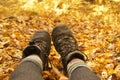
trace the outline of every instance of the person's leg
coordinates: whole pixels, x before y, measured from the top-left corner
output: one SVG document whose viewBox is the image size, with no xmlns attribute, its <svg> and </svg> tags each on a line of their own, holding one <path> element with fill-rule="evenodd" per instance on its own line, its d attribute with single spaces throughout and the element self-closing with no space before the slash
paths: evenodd
<svg viewBox="0 0 120 80">
<path fill-rule="evenodd" d="M 94 72 L 93 72 L 89 69 L 84 61 L 80 59 L 77 58 L 72 60 L 68 63 L 67 67 L 67 71 L 69 75 L 70 79 L 71 80 L 79 80 L 77 79 L 82 80 L 100 80 L 98 76 L 96 76 Z"/>
<path fill-rule="evenodd" d="M 70 80 L 100 80 L 98 76 L 96 75 L 87 67 L 85 62 L 87 58 L 86 55 L 81 52 L 80 51 L 78 47 L 78 46 L 77 42 L 69 28 L 65 25 L 61 24 L 59 25 L 58 25 L 53 29 L 52 36 L 53 43 L 56 49 L 61 56 L 63 65 L 66 72 L 69 76 Z"/>
<path fill-rule="evenodd" d="M 36 55 L 31 55 L 31 56 L 24 58 L 20 64 L 14 71 L 11 75 L 9 79 L 10 80 L 43 80 L 41 73 L 42 73 L 42 67 L 43 69 L 42 64 L 42 62 L 38 56 Z"/>
<path fill-rule="evenodd" d="M 42 76 L 41 74 L 43 69 L 46 69 L 47 59 L 50 52 L 51 42 L 50 36 L 48 32 L 44 31 L 40 30 L 42 31 L 36 31 L 34 35 L 32 37 L 30 41 L 28 46 L 24 48 L 26 49 L 23 50 L 22 60 L 19 66 L 14 70 L 9 79 L 10 80 L 43 80 Z"/>
</svg>

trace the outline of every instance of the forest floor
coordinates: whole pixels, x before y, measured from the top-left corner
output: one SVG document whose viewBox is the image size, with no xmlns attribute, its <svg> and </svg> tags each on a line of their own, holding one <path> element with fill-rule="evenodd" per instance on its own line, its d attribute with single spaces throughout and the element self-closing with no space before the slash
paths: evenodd
<svg viewBox="0 0 120 80">
<path fill-rule="evenodd" d="M 80 50 L 88 56 L 88 59 L 87 64 L 91 69 L 93 71 L 102 79 L 100 80 L 120 80 L 120 2 L 116 2 L 111 0 L 107 0 L 101 3 L 96 3 L 83 0 L 63 0 L 65 1 L 57 0 L 38 0 L 40 1 L 34 0 L 29 1 L 27 0 L 0 0 L 0 80 L 8 80 L 8 79 L 10 75 L 19 64 L 21 60 L 21 58 L 22 52 L 24 48 L 28 43 L 32 34 L 36 31 L 41 29 L 47 31 L 51 34 L 52 31 L 56 24 L 61 23 L 68 25 L 71 30 L 72 30 L 74 35 L 78 42 L 79 48 Z M 49 62 L 53 63 L 52 64 L 52 68 L 50 64 L 49 67 L 50 69 L 43 72 L 43 75 L 44 79 L 49 80 L 68 80 L 68 79 L 64 74 L 62 65 L 60 60 L 60 56 L 56 51 L 54 47 L 52 42 L 51 41 L 52 44 L 50 53 L 49 58 Z"/>
</svg>

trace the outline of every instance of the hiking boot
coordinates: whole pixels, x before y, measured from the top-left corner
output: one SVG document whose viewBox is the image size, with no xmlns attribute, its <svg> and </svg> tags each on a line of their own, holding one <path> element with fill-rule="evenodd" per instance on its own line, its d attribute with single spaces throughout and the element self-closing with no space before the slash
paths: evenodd
<svg viewBox="0 0 120 80">
<path fill-rule="evenodd" d="M 67 68 L 67 65 L 72 59 L 77 58 L 82 59 L 84 62 L 86 59 L 85 53 L 84 55 L 82 52 L 80 52 L 79 48 L 78 50 L 78 45 L 76 40 L 73 35 L 73 34 L 70 30 L 66 25 L 61 24 L 59 25 L 58 25 L 53 29 L 52 36 L 53 43 L 55 47 L 55 48 L 61 56 L 63 65 L 65 69 L 66 72 Z"/>
<path fill-rule="evenodd" d="M 50 36 L 48 32 L 41 30 L 37 31 L 36 31 L 32 37 L 30 41 L 28 46 L 23 50 L 23 54 L 22 58 L 24 58 L 30 55 L 34 54 L 38 55 L 41 59 L 43 63 L 44 68 L 45 70 L 45 68 L 47 64 L 46 65 L 48 57 L 48 56 L 50 52 L 51 42 Z"/>
</svg>

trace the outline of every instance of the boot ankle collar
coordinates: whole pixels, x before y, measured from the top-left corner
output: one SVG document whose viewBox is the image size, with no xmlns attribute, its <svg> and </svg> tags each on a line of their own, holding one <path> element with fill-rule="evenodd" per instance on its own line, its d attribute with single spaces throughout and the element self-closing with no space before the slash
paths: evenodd
<svg viewBox="0 0 120 80">
<path fill-rule="evenodd" d="M 74 51 L 68 54 L 65 59 L 66 59 L 67 63 L 69 63 L 72 59 L 77 58 L 78 58 L 86 62 L 88 59 L 87 55 L 77 50 L 78 51 Z"/>
</svg>

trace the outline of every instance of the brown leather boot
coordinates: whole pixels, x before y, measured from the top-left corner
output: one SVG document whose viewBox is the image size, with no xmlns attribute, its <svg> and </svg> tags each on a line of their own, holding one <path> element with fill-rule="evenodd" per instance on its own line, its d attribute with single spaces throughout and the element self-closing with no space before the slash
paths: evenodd
<svg viewBox="0 0 120 80">
<path fill-rule="evenodd" d="M 53 43 L 56 49 L 61 56 L 63 65 L 65 69 L 66 72 L 67 68 L 67 65 L 72 59 L 77 58 L 82 59 L 84 62 L 86 59 L 85 53 L 84 55 L 81 51 L 80 53 L 80 49 L 79 51 L 78 46 L 77 42 L 69 28 L 65 25 L 61 24 L 59 25 L 58 25 L 53 29 L 52 36 Z"/>
<path fill-rule="evenodd" d="M 51 45 L 51 41 L 49 33 L 45 31 L 41 30 L 37 31 L 36 31 L 32 37 L 30 41 L 28 46 L 24 48 L 26 49 L 23 50 L 23 54 L 22 57 L 24 58 L 32 54 L 34 54 L 38 55 L 41 59 L 43 63 L 43 65 L 45 70 L 46 63 L 48 59 L 48 56 L 50 52 Z"/>
</svg>

